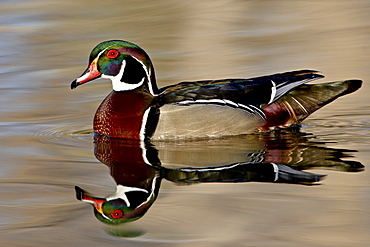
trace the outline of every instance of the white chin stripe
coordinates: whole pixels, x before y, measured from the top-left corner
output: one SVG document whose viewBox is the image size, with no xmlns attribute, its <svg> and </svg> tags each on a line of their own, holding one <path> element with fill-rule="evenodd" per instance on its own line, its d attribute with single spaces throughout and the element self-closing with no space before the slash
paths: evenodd
<svg viewBox="0 0 370 247">
<path fill-rule="evenodd" d="M 116 76 L 117 77 L 107 76 L 101 77 L 106 78 L 107 78 L 111 79 L 112 83 L 113 90 L 116 91 L 127 91 L 135 89 L 143 85 L 144 81 L 145 81 L 145 77 L 143 77 L 141 81 L 139 83 L 135 84 L 130 84 L 123 82 L 121 82 L 119 78 Z"/>
<path fill-rule="evenodd" d="M 139 83 L 134 84 L 130 84 L 123 82 L 121 82 L 122 75 L 123 75 L 126 64 L 126 61 L 124 60 L 123 59 L 120 71 L 116 76 L 104 75 L 103 73 L 102 78 L 107 78 L 111 80 L 112 82 L 112 86 L 114 91 L 127 91 L 135 89 L 143 85 L 145 78 L 144 76 L 142 79 Z"/>
</svg>

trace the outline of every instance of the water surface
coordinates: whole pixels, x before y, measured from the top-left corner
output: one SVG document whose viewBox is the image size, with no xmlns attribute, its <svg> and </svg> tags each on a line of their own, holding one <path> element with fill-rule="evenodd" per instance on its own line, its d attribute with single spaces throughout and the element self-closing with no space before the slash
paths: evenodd
<svg viewBox="0 0 370 247">
<path fill-rule="evenodd" d="M 0 59 L 1 164 L 0 175 L 0 239 L 3 246 L 190 246 L 332 246 L 369 246 L 369 216 L 370 106 L 368 96 L 370 89 L 367 82 L 369 77 L 369 1 L 363 1 L 217 1 L 81 1 L 3 1 L 0 5 L 1 54 Z M 96 108 L 112 88 L 109 82 L 100 80 L 71 91 L 68 85 L 85 69 L 90 51 L 97 43 L 110 39 L 123 39 L 136 43 L 145 49 L 152 58 L 160 87 L 186 80 L 251 77 L 285 71 L 308 68 L 320 70 L 326 77 L 323 81 L 332 81 L 351 78 L 364 80 L 364 86 L 357 92 L 339 99 L 315 113 L 304 122 L 300 131 L 286 131 L 273 133 L 195 142 L 154 143 L 162 165 L 168 168 L 222 166 L 237 162 L 260 161 L 283 163 L 297 169 L 328 176 L 314 187 L 300 184 L 261 182 L 222 183 L 198 183 L 186 186 L 166 179 L 162 180 L 158 197 L 146 214 L 140 220 L 118 226 L 105 225 L 95 218 L 91 206 L 76 199 L 73 186 L 79 186 L 95 195 L 102 197 L 114 193 L 116 185 L 108 167 L 95 158 L 91 122 Z"/>
</svg>

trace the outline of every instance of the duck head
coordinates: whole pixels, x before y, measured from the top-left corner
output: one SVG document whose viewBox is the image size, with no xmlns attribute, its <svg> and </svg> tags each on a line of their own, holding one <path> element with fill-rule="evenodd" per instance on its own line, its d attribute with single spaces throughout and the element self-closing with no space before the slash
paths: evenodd
<svg viewBox="0 0 370 247">
<path fill-rule="evenodd" d="M 88 67 L 82 75 L 72 82 L 71 86 L 72 90 L 78 86 L 98 78 L 107 78 L 111 80 L 114 91 L 127 91 L 136 89 L 144 86 L 152 95 L 156 94 L 158 90 L 156 84 L 153 66 L 149 57 L 145 51 L 135 44 L 126 41 L 118 40 L 110 40 L 98 44 L 92 51 L 90 55 Z"/>
<path fill-rule="evenodd" d="M 155 200 L 157 195 L 152 192 L 139 188 L 134 188 L 117 185 L 117 192 L 114 194 L 105 198 L 96 197 L 91 195 L 79 187 L 75 186 L 76 195 L 76 199 L 92 204 L 94 208 L 94 213 L 95 217 L 104 223 L 112 225 L 116 225 L 133 221 L 140 219 L 148 210 Z"/>
</svg>

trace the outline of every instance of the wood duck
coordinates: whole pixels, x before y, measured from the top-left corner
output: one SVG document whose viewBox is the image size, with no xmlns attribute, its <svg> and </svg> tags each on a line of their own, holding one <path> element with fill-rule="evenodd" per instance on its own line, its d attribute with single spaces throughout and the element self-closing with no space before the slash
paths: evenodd
<svg viewBox="0 0 370 247">
<path fill-rule="evenodd" d="M 264 131 L 279 127 L 287 127 L 298 124 L 312 113 L 340 96 L 356 91 L 363 83 L 359 80 L 352 80 L 312 85 L 302 84 L 324 77 L 315 70 L 301 70 L 245 79 L 230 79 L 183 82 L 158 89 L 152 63 L 146 52 L 138 46 L 129 42 L 118 40 L 110 40 L 98 44 L 91 52 L 88 67 L 84 73 L 70 84 L 72 89 L 87 82 L 101 77 L 112 79 L 113 91 L 106 97 L 97 110 L 94 119 L 94 132 L 99 135 L 105 135 L 110 137 L 141 140 L 182 139 L 210 138 L 254 133 L 257 129 Z"/>
</svg>

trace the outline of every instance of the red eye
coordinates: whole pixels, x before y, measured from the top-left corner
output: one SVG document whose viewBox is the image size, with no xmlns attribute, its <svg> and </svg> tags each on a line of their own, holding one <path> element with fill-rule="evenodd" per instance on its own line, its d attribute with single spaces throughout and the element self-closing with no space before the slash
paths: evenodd
<svg viewBox="0 0 370 247">
<path fill-rule="evenodd" d="M 109 214 L 113 217 L 113 218 L 118 219 L 122 217 L 123 213 L 121 210 L 117 209 L 118 210 L 115 210 Z"/>
<path fill-rule="evenodd" d="M 111 49 L 113 50 L 109 50 L 106 55 L 107 57 L 113 59 L 117 57 L 118 57 L 119 53 L 117 50 Z"/>
</svg>

